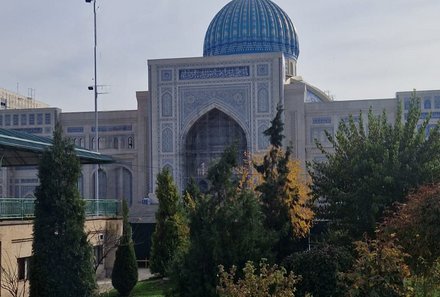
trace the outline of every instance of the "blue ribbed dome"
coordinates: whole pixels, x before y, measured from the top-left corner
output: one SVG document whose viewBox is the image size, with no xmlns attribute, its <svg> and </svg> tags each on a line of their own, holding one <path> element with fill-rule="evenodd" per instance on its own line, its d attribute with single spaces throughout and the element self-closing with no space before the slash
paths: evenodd
<svg viewBox="0 0 440 297">
<path fill-rule="evenodd" d="M 283 52 L 287 57 L 297 59 L 299 54 L 298 38 L 292 22 L 287 14 L 277 5 L 269 0 L 233 0 L 220 10 L 211 22 L 205 36 L 204 47 L 204 56 L 210 56 L 266 52 Z"/>
</svg>

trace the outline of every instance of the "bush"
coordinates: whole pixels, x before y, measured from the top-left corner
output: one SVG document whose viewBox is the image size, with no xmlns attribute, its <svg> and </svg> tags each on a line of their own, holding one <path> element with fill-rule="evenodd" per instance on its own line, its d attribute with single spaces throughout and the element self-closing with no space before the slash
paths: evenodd
<svg viewBox="0 0 440 297">
<path fill-rule="evenodd" d="M 236 280 L 237 267 L 233 266 L 229 273 L 225 271 L 223 266 L 219 265 L 219 285 L 216 287 L 220 297 L 294 297 L 295 285 L 298 281 L 298 278 L 292 273 L 288 273 L 283 267 L 279 267 L 276 265 L 269 267 L 265 261 L 260 263 L 259 269 L 255 268 L 252 262 L 247 262 L 243 270 L 244 278 Z"/>
<path fill-rule="evenodd" d="M 128 296 L 133 288 L 136 284 L 138 279 L 138 270 L 134 248 L 133 242 L 131 237 L 132 235 L 131 228 L 128 222 L 128 208 L 124 199 L 123 201 L 123 232 L 116 254 L 112 275 L 112 286 L 118 291 L 121 296 Z"/>
<path fill-rule="evenodd" d="M 324 297 L 341 296 L 340 288 L 338 285 L 338 273 L 348 270 L 351 265 L 353 258 L 350 252 L 347 248 L 328 245 L 321 245 L 309 251 L 299 252 L 290 256 L 283 261 L 283 265 L 288 271 L 292 271 L 296 275 L 302 276 L 297 285 L 297 296 L 305 296 L 309 293 L 316 297 Z"/>
<path fill-rule="evenodd" d="M 339 275 L 346 286 L 345 297 L 361 297 L 365 296 L 388 297 L 407 297 L 410 292 L 410 288 L 408 287 L 406 282 L 410 275 L 409 269 L 405 262 L 406 255 L 391 241 L 369 240 L 365 241 L 355 241 L 356 251 L 358 255 L 351 271 Z"/>
</svg>

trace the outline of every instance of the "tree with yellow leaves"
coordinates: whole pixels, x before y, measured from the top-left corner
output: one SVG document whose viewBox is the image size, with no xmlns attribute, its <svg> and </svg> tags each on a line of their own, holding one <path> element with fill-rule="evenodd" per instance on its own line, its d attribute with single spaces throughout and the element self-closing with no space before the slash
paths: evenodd
<svg viewBox="0 0 440 297">
<path fill-rule="evenodd" d="M 280 261 L 285 257 L 293 252 L 292 247 L 295 239 L 305 237 L 309 232 L 312 225 L 314 214 L 310 207 L 310 200 L 307 194 L 308 190 L 302 176 L 300 166 L 298 162 L 291 160 L 291 148 L 287 147 L 286 151 L 282 149 L 283 129 L 284 125 L 281 118 L 283 108 L 278 104 L 276 117 L 271 121 L 271 127 L 267 129 L 264 133 L 270 140 L 271 147 L 269 151 L 264 157 L 262 163 L 255 165 L 255 169 L 262 177 L 262 181 L 255 189 L 261 193 L 262 210 L 265 216 L 265 224 L 267 228 L 277 234 L 277 239 L 274 243 L 273 250 L 277 256 L 277 260 Z"/>
</svg>

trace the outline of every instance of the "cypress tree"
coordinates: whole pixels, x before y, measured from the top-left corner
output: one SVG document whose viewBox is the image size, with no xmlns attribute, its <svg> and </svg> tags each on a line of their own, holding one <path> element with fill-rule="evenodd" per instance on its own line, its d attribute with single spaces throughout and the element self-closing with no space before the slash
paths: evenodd
<svg viewBox="0 0 440 297">
<path fill-rule="evenodd" d="M 133 288 L 136 284 L 138 279 L 138 271 L 132 236 L 132 231 L 128 221 L 128 208 L 125 200 L 123 200 L 123 233 L 116 253 L 114 265 L 112 272 L 112 286 L 119 292 L 120 296 L 128 296 Z"/>
<path fill-rule="evenodd" d="M 150 267 L 152 272 L 166 275 L 175 256 L 187 243 L 188 231 L 188 227 L 184 219 L 179 202 L 179 197 L 177 188 L 173 181 L 172 177 L 169 171 L 165 169 L 157 177 L 157 186 L 156 195 L 159 201 L 159 208 L 156 214 L 156 227 L 152 239 L 152 243 Z"/>
<path fill-rule="evenodd" d="M 33 255 L 30 266 L 30 297 L 63 297 L 93 296 L 95 288 L 95 276 L 92 263 L 92 251 L 84 231 L 85 216 L 84 201 L 80 198 L 77 186 L 77 181 L 80 174 L 80 164 L 73 147 L 67 140 L 62 138 L 61 126 L 57 124 L 54 133 L 53 146 L 44 152 L 39 167 L 38 176 L 41 184 L 36 188 L 35 217 L 33 231 Z"/>
</svg>

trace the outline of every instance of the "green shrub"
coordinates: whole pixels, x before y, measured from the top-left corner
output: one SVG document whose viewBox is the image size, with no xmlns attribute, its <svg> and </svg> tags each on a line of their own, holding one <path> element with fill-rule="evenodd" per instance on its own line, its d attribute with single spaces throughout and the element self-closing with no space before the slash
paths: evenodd
<svg viewBox="0 0 440 297">
<path fill-rule="evenodd" d="M 133 288 L 136 284 L 138 279 L 138 270 L 134 248 L 131 236 L 132 236 L 131 228 L 128 222 L 128 208 L 124 199 L 123 202 L 123 232 L 116 254 L 112 275 L 112 286 L 118 291 L 121 296 L 128 296 Z"/>
</svg>

